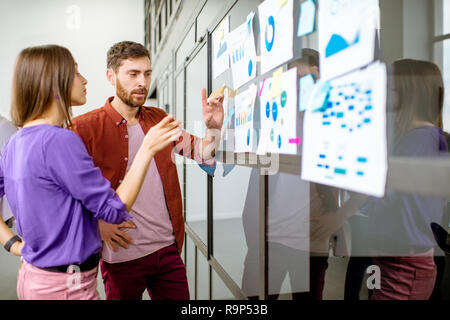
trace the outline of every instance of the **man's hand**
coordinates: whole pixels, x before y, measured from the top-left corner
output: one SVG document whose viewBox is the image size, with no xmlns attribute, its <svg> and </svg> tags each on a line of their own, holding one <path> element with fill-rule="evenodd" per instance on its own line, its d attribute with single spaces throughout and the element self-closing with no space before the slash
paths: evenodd
<svg viewBox="0 0 450 320">
<path fill-rule="evenodd" d="M 128 244 L 133 244 L 133 239 L 120 229 L 123 228 L 136 228 L 136 226 L 133 222 L 129 221 L 124 222 L 118 225 L 114 224 L 110 224 L 103 221 L 99 219 L 99 227 L 102 240 L 114 251 L 116 251 L 119 249 L 117 245 L 127 249 L 129 247 Z"/>
<path fill-rule="evenodd" d="M 311 234 L 311 240 L 315 240 L 319 241 L 321 240 L 328 239 L 337 231 L 342 227 L 346 219 L 342 217 L 336 212 L 329 212 L 322 215 L 323 216 L 314 217 L 310 219 L 311 227 L 310 226 Z"/>
<path fill-rule="evenodd" d="M 224 95 L 222 94 L 218 96 L 209 98 L 209 103 L 206 94 L 206 90 L 204 87 L 202 90 L 202 104 L 203 116 L 205 124 L 208 129 L 216 129 L 221 130 L 224 119 L 224 114 L 223 105 Z"/>
</svg>

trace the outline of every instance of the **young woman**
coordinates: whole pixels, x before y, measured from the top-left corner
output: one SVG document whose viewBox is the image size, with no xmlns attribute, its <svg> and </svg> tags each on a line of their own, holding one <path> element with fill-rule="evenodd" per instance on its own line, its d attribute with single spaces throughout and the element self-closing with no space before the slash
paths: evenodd
<svg viewBox="0 0 450 320">
<path fill-rule="evenodd" d="M 368 216 L 368 237 L 373 256 L 372 264 L 379 266 L 381 271 L 381 290 L 374 290 L 371 300 L 390 299 L 427 300 L 431 296 L 436 278 L 436 268 L 433 255 L 436 244 L 431 227 L 431 223 L 441 223 L 447 201 L 443 198 L 410 193 L 389 192 L 383 199 L 370 199 L 362 209 Z M 447 156 L 448 148 L 442 129 L 442 113 L 444 97 L 444 88 L 442 76 L 438 67 L 432 62 L 408 59 L 403 59 L 393 62 L 394 123 L 394 144 L 393 155 L 398 157 L 421 158 L 438 158 Z"/>
<path fill-rule="evenodd" d="M 384 198 L 374 198 L 352 193 L 351 197 L 339 210 L 315 219 L 311 238 L 330 235 L 342 226 L 344 221 L 359 211 L 368 216 L 367 230 L 364 230 L 372 258 L 369 262 L 365 262 L 357 268 L 361 272 L 370 264 L 380 267 L 380 289 L 374 289 L 370 299 L 375 300 L 428 300 L 432 292 L 436 278 L 436 267 L 433 257 L 436 243 L 431 227 L 432 223 L 441 224 L 447 200 L 443 198 L 410 193 L 393 192 L 388 190 Z M 408 59 L 401 59 L 393 63 L 392 68 L 393 111 L 394 125 L 394 139 L 392 155 L 396 157 L 423 158 L 447 157 L 448 147 L 442 129 L 442 113 L 444 97 L 444 88 L 442 76 L 438 67 L 432 62 Z M 359 283 L 353 283 L 357 289 L 361 288 Z M 359 273 L 358 282 L 363 278 Z M 357 298 L 357 293 L 353 293 L 353 298 Z"/>
<path fill-rule="evenodd" d="M 97 267 L 102 244 L 98 228 L 98 219 L 117 224 L 131 219 L 129 212 L 138 194 L 152 158 L 160 150 L 179 139 L 181 133 L 180 122 L 168 116 L 148 132 L 123 182 L 115 192 L 94 163 L 80 138 L 69 129 L 71 125 L 71 106 L 83 105 L 86 101 L 86 79 L 78 72 L 76 63 L 68 49 L 55 45 L 25 48 L 17 58 L 14 74 L 11 113 L 13 121 L 21 130 L 13 136 L 4 148 L 1 160 L 0 185 L 0 196 L 6 195 L 16 220 L 18 233 L 24 241 L 21 246 L 15 238 L 5 244 L 14 246 L 15 254 L 21 253 L 23 261 L 19 272 L 17 288 L 19 299 L 99 299 L 96 284 Z M 8 230 L 1 228 L 2 240 Z"/>
</svg>

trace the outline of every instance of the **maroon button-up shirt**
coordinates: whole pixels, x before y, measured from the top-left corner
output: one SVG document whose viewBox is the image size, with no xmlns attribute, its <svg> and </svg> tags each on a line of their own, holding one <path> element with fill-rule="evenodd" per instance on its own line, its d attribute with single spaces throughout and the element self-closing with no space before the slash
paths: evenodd
<svg viewBox="0 0 450 320">
<path fill-rule="evenodd" d="M 95 165 L 101 169 L 103 176 L 111 182 L 111 186 L 115 189 L 120 185 L 126 173 L 128 157 L 128 142 L 127 121 L 112 107 L 111 101 L 115 98 L 111 97 L 106 101 L 105 106 L 77 117 L 72 120 L 74 130 L 82 139 L 89 153 L 93 157 Z M 170 145 L 156 154 L 154 158 L 162 181 L 166 202 L 174 232 L 178 249 L 181 253 L 184 237 L 184 222 L 182 210 L 182 201 L 181 194 L 175 161 L 174 150 L 180 155 L 184 155 L 200 163 L 204 163 L 198 151 L 201 140 L 187 132 L 183 132 L 182 138 L 176 143 Z M 140 124 L 145 134 L 167 115 L 162 109 L 151 107 L 141 107 L 138 115 Z"/>
</svg>

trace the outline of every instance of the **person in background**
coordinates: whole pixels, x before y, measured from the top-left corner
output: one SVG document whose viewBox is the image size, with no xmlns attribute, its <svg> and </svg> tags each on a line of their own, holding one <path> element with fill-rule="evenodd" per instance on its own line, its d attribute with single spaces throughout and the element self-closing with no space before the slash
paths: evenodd
<svg viewBox="0 0 450 320">
<path fill-rule="evenodd" d="M 431 297 L 436 278 L 436 267 L 433 256 L 436 243 L 430 225 L 434 223 L 441 224 L 447 200 L 440 197 L 388 191 L 384 198 L 376 198 L 353 194 L 347 202 L 336 212 L 320 217 L 314 229 L 314 236 L 330 235 L 346 220 L 360 210 L 369 217 L 367 234 L 373 265 L 380 267 L 380 289 L 374 289 L 371 300 L 425 300 Z M 394 142 L 393 155 L 398 157 L 419 158 L 437 158 L 447 156 L 448 148 L 442 129 L 442 112 L 444 97 L 444 88 L 441 72 L 433 62 L 409 59 L 394 61 L 392 68 L 394 127 L 393 132 Z"/>
<path fill-rule="evenodd" d="M 269 184 L 268 215 L 268 241 L 269 299 L 278 299 L 284 278 L 289 274 L 292 296 L 293 300 L 322 300 L 326 270 L 328 265 L 329 237 L 310 242 L 308 218 L 320 215 L 337 209 L 337 189 L 301 180 L 298 176 L 285 173 L 278 173 L 268 177 Z M 258 189 L 260 176 L 258 170 L 253 170 L 250 177 L 249 186 L 243 212 L 243 224 L 248 250 L 245 260 L 242 282 L 242 289 L 250 299 L 257 299 L 259 292 L 259 263 L 258 222 L 259 218 L 258 195 Z M 297 67 L 298 79 L 311 73 L 316 80 L 320 78 L 319 69 L 319 54 L 315 49 L 303 48 L 301 58 L 290 63 L 289 68 Z"/>
<path fill-rule="evenodd" d="M 141 300 L 145 289 L 152 300 L 168 299 L 181 300 L 189 300 L 189 290 L 185 266 L 180 255 L 185 235 L 181 193 L 174 157 L 174 152 L 197 161 L 198 163 L 215 165 L 213 158 L 220 141 L 220 132 L 224 117 L 222 104 L 223 94 L 207 101 L 205 88 L 202 93 L 203 117 L 207 129 L 205 138 L 201 139 L 183 131 L 181 141 L 169 145 L 158 154 L 151 163 L 141 191 L 131 211 L 136 228 L 125 228 L 121 225 L 113 225 L 106 221 L 100 221 L 100 231 L 104 242 L 101 266 L 107 300 Z M 162 109 L 144 106 L 150 85 L 152 70 L 149 52 L 142 44 L 129 41 L 123 41 L 112 45 L 107 54 L 107 78 L 111 85 L 115 87 L 115 96 L 108 98 L 104 106 L 74 119 L 74 130 L 82 139 L 89 153 L 114 188 L 118 186 L 127 172 L 146 133 L 167 115 Z"/>
<path fill-rule="evenodd" d="M 9 228 L 13 227 L 13 222 L 14 218 L 10 207 L 5 196 L 0 199 L 0 214 L 2 219 L 0 219 L 0 243 L 6 244 L 8 240 L 13 238 L 15 236 Z M 2 116 L 0 116 L 0 150 L 3 150 L 4 147 L 9 138 L 17 132 L 17 129 L 12 123 Z M 23 246 L 23 242 L 15 241 L 8 250 L 16 256 L 20 256 L 20 253 Z"/>
<path fill-rule="evenodd" d="M 17 231 L 20 237 L 15 236 L 5 242 L 5 235 L 9 230 L 0 229 L 2 243 L 8 251 L 16 244 L 22 242 L 22 246 L 16 247 L 14 254 L 22 254 L 22 264 L 19 270 L 17 288 L 19 299 L 57 300 L 76 299 L 99 299 L 96 280 L 101 242 L 98 226 L 98 218 L 113 223 L 121 223 L 132 218 L 128 213 L 134 203 L 152 158 L 162 149 L 181 136 L 180 122 L 174 122 L 172 117 L 166 117 L 146 135 L 128 174 L 115 193 L 108 181 L 102 177 L 100 169 L 96 167 L 79 137 L 67 128 L 71 128 L 71 106 L 83 105 L 86 101 L 86 80 L 78 71 L 78 67 L 69 50 L 56 44 L 23 49 L 17 57 L 14 73 L 11 113 L 14 124 L 22 129 L 12 136 L 3 149 L 0 165 L 0 196 L 6 195 L 17 223 Z"/>
</svg>

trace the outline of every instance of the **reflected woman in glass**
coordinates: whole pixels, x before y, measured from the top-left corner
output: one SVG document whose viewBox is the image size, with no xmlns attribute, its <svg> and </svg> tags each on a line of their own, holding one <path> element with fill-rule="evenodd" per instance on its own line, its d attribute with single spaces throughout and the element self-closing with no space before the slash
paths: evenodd
<svg viewBox="0 0 450 320">
<path fill-rule="evenodd" d="M 441 223 L 447 199 L 436 197 L 402 193 L 391 193 L 382 199 L 370 199 L 362 210 L 367 212 L 369 219 L 369 237 L 373 250 L 373 264 L 379 266 L 381 271 L 381 290 L 375 290 L 372 299 L 428 299 L 432 293 L 436 278 L 436 267 L 433 256 L 436 243 L 430 226 L 432 222 Z M 394 146 L 393 155 L 397 157 L 420 158 L 439 157 L 447 153 L 448 147 L 442 129 L 442 114 L 444 94 L 444 87 L 441 73 L 438 67 L 431 62 L 407 59 L 393 62 L 394 110 Z"/>
<path fill-rule="evenodd" d="M 312 234 L 312 238 L 331 234 L 341 226 L 346 219 L 360 211 L 369 217 L 367 233 L 373 266 L 379 267 L 380 273 L 378 290 L 376 281 L 371 300 L 425 300 L 430 298 L 436 279 L 436 266 L 434 260 L 436 242 L 431 229 L 431 223 L 442 224 L 446 199 L 440 197 L 388 191 L 384 198 L 369 198 L 365 196 L 352 194 L 351 198 L 335 213 L 330 213 L 316 219 Z M 407 59 L 393 62 L 392 69 L 393 100 L 394 123 L 392 156 L 410 158 L 435 158 L 447 155 L 448 147 L 442 129 L 442 116 L 444 89 L 441 72 L 437 66 L 431 62 Z"/>
</svg>

